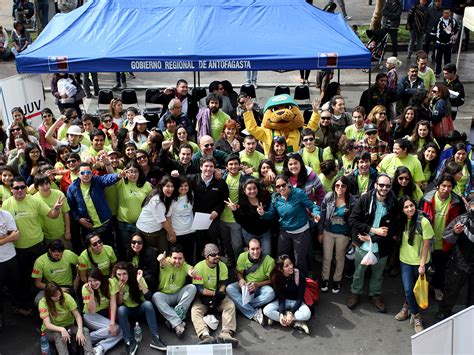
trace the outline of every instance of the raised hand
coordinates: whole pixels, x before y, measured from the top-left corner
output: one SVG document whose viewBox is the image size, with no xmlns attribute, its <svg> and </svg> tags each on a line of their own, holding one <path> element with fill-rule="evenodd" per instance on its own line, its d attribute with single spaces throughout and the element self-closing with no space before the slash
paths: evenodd
<svg viewBox="0 0 474 355">
<path fill-rule="evenodd" d="M 257 208 L 257 213 L 261 216 L 263 216 L 265 212 L 263 206 L 261 202 L 259 202 Z"/>
<path fill-rule="evenodd" d="M 228 200 L 223 202 L 233 211 L 237 210 L 237 206 L 238 207 L 235 203 L 232 202 L 230 198 L 228 198 Z"/>
</svg>

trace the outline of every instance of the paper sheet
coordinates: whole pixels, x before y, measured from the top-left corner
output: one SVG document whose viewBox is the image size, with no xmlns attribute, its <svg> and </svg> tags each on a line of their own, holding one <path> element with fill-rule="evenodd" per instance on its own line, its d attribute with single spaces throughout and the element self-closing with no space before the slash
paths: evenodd
<svg viewBox="0 0 474 355">
<path fill-rule="evenodd" d="M 191 229 L 196 230 L 207 230 L 213 221 L 210 218 L 210 214 L 196 212 L 194 216 L 193 225 L 192 223 Z"/>
<path fill-rule="evenodd" d="M 254 294 L 249 293 L 248 289 L 248 285 L 246 284 L 241 288 L 242 290 L 242 301 L 243 305 L 245 305 L 253 300 L 254 296 Z"/>
</svg>

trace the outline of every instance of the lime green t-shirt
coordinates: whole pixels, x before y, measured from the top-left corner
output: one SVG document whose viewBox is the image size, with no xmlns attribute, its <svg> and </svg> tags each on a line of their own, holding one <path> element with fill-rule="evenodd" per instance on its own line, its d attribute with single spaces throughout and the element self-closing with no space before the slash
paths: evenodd
<svg viewBox="0 0 474 355">
<path fill-rule="evenodd" d="M 51 314 L 45 299 L 44 297 L 39 301 L 38 307 L 41 319 L 43 320 L 49 317 L 51 323 L 59 327 L 65 327 L 69 326 L 74 325 L 75 321 L 72 311 L 77 309 L 77 305 L 73 297 L 68 294 L 64 292 L 64 306 L 59 301 L 55 303 L 56 313 L 55 317 Z M 46 330 L 44 322 L 42 326 L 42 331 Z"/>
<path fill-rule="evenodd" d="M 275 265 L 274 259 L 270 256 L 266 255 L 262 263 L 255 272 L 249 273 L 245 278 L 245 282 L 260 282 L 265 281 L 270 279 L 270 274 L 273 269 Z M 239 255 L 237 262 L 237 271 L 242 272 L 246 269 L 252 266 L 252 262 L 250 261 L 248 256 L 249 254 L 248 252 L 244 252 Z"/>
<path fill-rule="evenodd" d="M 53 190 L 52 188 L 50 196 L 46 197 L 42 197 L 38 191 L 33 197 L 44 202 L 52 209 L 60 196 L 64 197 L 63 204 L 58 218 L 54 219 L 49 218 L 46 216 L 41 216 L 41 221 L 43 229 L 44 237 L 47 239 L 59 239 L 64 237 L 65 233 L 64 213 L 70 212 L 70 208 L 66 199 L 63 192 L 59 190 Z"/>
<path fill-rule="evenodd" d="M 123 304 L 128 307 L 130 308 L 134 308 L 140 305 L 137 303 L 131 298 L 129 290 L 129 286 L 130 285 L 126 284 L 123 290 L 124 293 L 123 298 Z M 113 283 L 113 288 L 119 290 L 119 280 L 114 277 L 115 278 L 111 278 L 111 282 Z M 143 302 L 145 300 L 143 294 L 141 292 L 140 300 Z M 143 277 L 142 281 L 147 288 L 149 287 L 146 283 L 145 279 Z"/>
<path fill-rule="evenodd" d="M 0 184 L 0 206 L 2 206 L 3 202 L 8 199 L 8 198 L 12 196 L 12 194 L 10 188 L 2 184 L 1 186 Z"/>
<path fill-rule="evenodd" d="M 433 229 L 436 237 L 435 244 L 435 250 L 442 250 L 442 235 L 444 230 L 446 226 L 446 218 L 449 208 L 451 201 L 451 195 L 444 202 L 438 198 L 438 193 L 435 193 L 434 198 L 435 207 L 435 211 L 433 225 Z"/>
<path fill-rule="evenodd" d="M 431 171 L 429 164 L 426 164 L 426 165 L 423 171 L 424 176 L 425 180 L 424 181 L 428 182 L 430 180 L 432 172 Z"/>
<path fill-rule="evenodd" d="M 216 291 L 218 287 L 217 282 L 217 267 L 211 268 L 207 265 L 206 260 L 202 260 L 197 264 L 195 266 L 195 270 L 196 274 L 193 278 L 193 284 L 200 285 L 207 289 L 212 291 Z M 219 261 L 220 281 L 221 282 L 227 281 L 228 277 L 228 270 L 226 265 L 221 261 Z"/>
<path fill-rule="evenodd" d="M 333 155 L 330 147 L 327 147 L 323 149 L 323 161 L 329 160 L 333 160 L 335 159 L 334 155 Z"/>
<path fill-rule="evenodd" d="M 35 279 L 42 279 L 48 282 L 54 281 L 61 286 L 72 286 L 73 279 L 72 268 L 71 266 L 76 266 L 78 262 L 78 256 L 73 252 L 69 250 L 64 250 L 62 257 L 59 261 L 54 262 L 50 260 L 47 253 L 44 254 L 37 258 L 34 264 L 31 277 Z"/>
<path fill-rule="evenodd" d="M 320 172 L 320 167 L 319 150 L 322 148 L 316 147 L 315 146 L 315 150 L 313 152 L 309 152 L 306 148 L 303 148 L 302 153 L 302 158 L 306 166 L 307 166 L 311 167 L 313 171 L 317 174 L 321 173 Z M 322 158 L 322 153 L 321 156 Z"/>
<path fill-rule="evenodd" d="M 99 153 L 101 151 L 96 151 L 91 144 L 91 146 L 90 146 L 80 154 L 81 160 L 84 161 L 88 158 L 91 157 L 96 157 Z M 106 145 L 104 141 L 103 151 L 109 152 L 113 150 L 111 147 Z"/>
<path fill-rule="evenodd" d="M 383 158 L 378 167 L 379 172 L 383 172 L 387 174 L 393 178 L 395 171 L 398 167 L 403 166 L 407 168 L 411 173 L 415 182 L 418 183 L 424 181 L 424 177 L 423 170 L 421 164 L 417 158 L 411 155 L 407 155 L 405 158 L 401 159 L 396 156 L 392 153 Z"/>
<path fill-rule="evenodd" d="M 109 308 L 110 304 L 110 296 L 115 295 L 119 292 L 118 287 L 118 283 L 113 282 L 112 279 L 109 279 L 109 295 L 104 295 L 100 289 L 96 290 L 99 294 L 99 304 L 96 299 L 96 313 Z M 91 295 L 88 288 L 84 284 L 82 290 L 82 295 L 84 306 L 83 313 L 89 313 L 88 309 L 88 305 L 91 297 L 94 297 L 94 294 Z"/>
<path fill-rule="evenodd" d="M 15 243 L 15 247 L 22 249 L 28 248 L 42 242 L 44 238 L 44 236 L 41 224 L 41 217 L 45 216 L 49 213 L 50 209 L 45 202 L 39 200 L 30 195 L 26 195 L 22 201 L 18 201 L 13 197 L 8 198 L 3 204 L 2 208 L 12 214 L 15 220 L 18 229 L 20 233 L 20 238 Z"/>
<path fill-rule="evenodd" d="M 62 141 L 66 139 L 67 131 L 69 127 L 65 124 L 62 124 L 60 128 L 58 129 L 57 134 L 57 140 Z"/>
<path fill-rule="evenodd" d="M 94 263 L 96 263 L 98 267 L 102 272 L 105 276 L 109 276 L 110 270 L 111 265 L 115 264 L 117 260 L 115 253 L 111 246 L 104 245 L 102 250 L 100 254 L 95 254 L 91 252 L 91 255 Z M 92 264 L 90 260 L 86 248 L 80 255 L 78 259 L 78 270 L 81 271 L 85 270 L 89 271 L 92 267 Z"/>
<path fill-rule="evenodd" d="M 94 228 L 99 228 L 102 224 L 99 217 L 92 199 L 90 193 L 90 189 L 91 185 L 89 184 L 82 184 L 81 182 L 80 186 L 81 192 L 86 206 L 87 212 L 92 222 Z"/>
<path fill-rule="evenodd" d="M 364 126 L 361 128 L 360 129 L 356 128 L 355 124 L 353 124 L 348 126 L 347 126 L 344 131 L 345 135 L 346 135 L 347 139 L 354 139 L 357 141 L 363 140 L 365 136 Z"/>
<path fill-rule="evenodd" d="M 321 181 L 321 182 L 326 193 L 332 191 L 332 187 L 334 180 L 338 177 L 336 176 L 335 175 L 333 179 L 329 179 L 322 173 L 321 172 L 318 176 Z"/>
<path fill-rule="evenodd" d="M 415 190 L 410 197 L 412 197 L 418 204 L 419 202 L 423 196 L 423 192 L 422 191 L 418 185 L 417 184 Z M 399 192 L 397 197 L 399 198 L 405 195 L 404 190 L 403 188 L 400 188 Z"/>
<path fill-rule="evenodd" d="M 145 182 L 143 186 L 139 188 L 135 182 L 128 181 L 126 184 L 121 178 L 116 185 L 118 194 L 118 220 L 130 224 L 134 224 L 136 223 L 141 212 L 141 206 L 143 201 L 152 190 L 153 188 L 149 182 Z"/>
<path fill-rule="evenodd" d="M 283 171 L 284 165 L 283 167 L 284 162 L 283 161 L 281 162 L 276 162 L 274 163 L 276 172 L 274 172 L 278 175 L 283 173 Z"/>
<path fill-rule="evenodd" d="M 228 173 L 225 181 L 228 187 L 229 191 L 229 196 L 230 200 L 234 203 L 238 202 L 239 189 L 241 173 L 236 174 L 238 175 L 233 176 L 229 173 Z M 228 223 L 235 223 L 235 219 L 232 210 L 226 205 L 223 212 L 221 216 L 221 221 Z"/>
<path fill-rule="evenodd" d="M 461 179 L 457 182 L 455 187 L 452 191 L 461 196 L 466 196 L 466 189 L 468 180 L 470 177 L 467 166 L 465 163 L 462 169 L 462 175 Z M 470 193 L 470 191 L 467 192 Z"/>
<path fill-rule="evenodd" d="M 210 129 L 212 138 L 216 141 L 220 138 L 223 131 L 224 126 L 225 122 L 229 120 L 230 116 L 224 112 L 220 110 L 215 114 L 211 114 L 210 119 Z"/>
<path fill-rule="evenodd" d="M 357 182 L 360 195 L 361 194 L 368 191 L 370 176 L 369 174 L 365 175 L 358 174 L 357 178 Z"/>
<path fill-rule="evenodd" d="M 239 154 L 240 159 L 242 164 L 245 164 L 251 167 L 256 171 L 258 170 L 258 167 L 261 161 L 262 160 L 263 160 L 265 156 L 260 152 L 255 150 L 251 155 L 247 155 L 245 151 L 241 151 Z"/>
<path fill-rule="evenodd" d="M 431 87 L 435 85 L 436 81 L 436 79 L 434 71 L 430 67 L 426 67 L 426 68 L 425 72 L 418 71 L 418 77 L 422 79 L 424 83 L 425 89 L 427 91 L 429 91 Z"/>
<path fill-rule="evenodd" d="M 159 280 L 159 284 L 158 291 L 166 294 L 170 294 L 178 292 L 186 283 L 186 278 L 190 269 L 193 267 L 185 262 L 184 262 L 182 266 L 178 268 L 174 267 L 171 263 L 171 258 L 167 258 L 168 263 L 164 268 L 160 266 Z"/>
<path fill-rule="evenodd" d="M 430 222 L 426 217 L 422 217 L 421 222 L 422 231 L 423 231 L 421 236 L 415 228 L 415 234 L 413 242 L 413 246 L 408 243 L 409 235 L 409 230 L 411 222 L 407 223 L 407 226 L 403 234 L 402 241 L 400 249 L 400 261 L 406 264 L 411 265 L 419 265 L 420 263 L 423 246 L 423 241 L 431 239 L 434 237 L 434 232 Z M 428 263 L 430 260 L 430 254 L 429 252 L 425 263 Z"/>
<path fill-rule="evenodd" d="M 342 167 L 339 175 L 343 174 L 344 175 L 350 174 L 354 170 L 355 158 L 354 158 L 351 160 L 348 159 L 346 155 L 342 155 L 341 160 L 342 158 Z"/>
<path fill-rule="evenodd" d="M 172 140 L 174 136 L 174 133 L 169 132 L 167 129 L 163 132 L 164 140 Z"/>
</svg>

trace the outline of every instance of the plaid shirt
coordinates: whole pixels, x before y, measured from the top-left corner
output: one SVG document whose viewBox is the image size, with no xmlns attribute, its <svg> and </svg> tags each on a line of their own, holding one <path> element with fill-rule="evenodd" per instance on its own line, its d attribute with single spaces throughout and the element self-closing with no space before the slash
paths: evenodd
<svg viewBox="0 0 474 355">
<path fill-rule="evenodd" d="M 369 145 L 367 141 L 367 137 L 357 143 L 356 148 L 359 152 L 361 152 L 378 153 L 379 157 L 379 158 L 383 155 L 389 153 L 388 147 L 388 143 L 377 138 L 377 142 L 374 146 Z"/>
</svg>

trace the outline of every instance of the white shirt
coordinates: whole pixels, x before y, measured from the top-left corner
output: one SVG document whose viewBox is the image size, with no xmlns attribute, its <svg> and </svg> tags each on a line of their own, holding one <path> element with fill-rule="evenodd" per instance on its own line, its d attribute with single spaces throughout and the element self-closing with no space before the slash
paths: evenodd
<svg viewBox="0 0 474 355">
<path fill-rule="evenodd" d="M 143 232 L 148 233 L 153 233 L 161 230 L 163 227 L 162 223 L 166 221 L 166 217 L 165 214 L 166 210 L 164 204 L 160 200 L 159 194 L 157 194 L 151 198 L 149 202 L 143 207 L 139 217 L 136 224 L 137 229 Z"/>
<path fill-rule="evenodd" d="M 11 231 L 17 230 L 17 227 L 13 217 L 9 211 L 0 210 L 0 238 L 4 237 Z M 0 246 L 0 262 L 4 262 L 9 260 L 13 258 L 16 254 L 15 248 L 13 242 L 9 242 Z"/>
<path fill-rule="evenodd" d="M 171 218 L 172 226 L 177 236 L 189 234 L 194 232 L 195 230 L 191 229 L 193 222 L 194 215 L 193 212 L 193 206 L 188 200 L 187 196 L 180 196 L 177 200 L 172 202 L 167 216 Z"/>
</svg>

